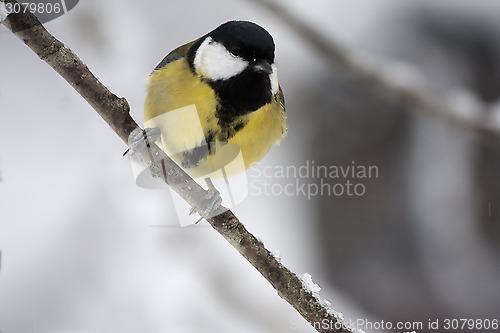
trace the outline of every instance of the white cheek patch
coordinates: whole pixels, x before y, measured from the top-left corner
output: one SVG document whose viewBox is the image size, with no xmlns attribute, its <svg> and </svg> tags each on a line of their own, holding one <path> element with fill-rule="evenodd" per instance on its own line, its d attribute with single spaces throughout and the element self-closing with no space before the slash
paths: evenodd
<svg viewBox="0 0 500 333">
<path fill-rule="evenodd" d="M 212 38 L 207 37 L 198 48 L 194 60 L 194 64 L 196 71 L 204 77 L 213 80 L 223 80 L 228 79 L 237 75 L 244 71 L 249 64 L 248 62 L 241 58 L 233 55 L 221 44 L 212 40 Z"/>
<path fill-rule="evenodd" d="M 272 95 L 274 95 L 278 92 L 279 88 L 279 86 L 277 74 L 277 66 L 274 64 L 272 64 L 272 72 L 269 76 L 270 80 L 271 88 Z"/>
</svg>

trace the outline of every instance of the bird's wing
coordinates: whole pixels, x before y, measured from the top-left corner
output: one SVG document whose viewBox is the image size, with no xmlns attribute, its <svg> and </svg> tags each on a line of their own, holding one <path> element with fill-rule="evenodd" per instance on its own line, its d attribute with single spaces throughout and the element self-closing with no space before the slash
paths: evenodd
<svg viewBox="0 0 500 333">
<path fill-rule="evenodd" d="M 198 165 L 200 161 L 206 158 L 210 154 L 215 152 L 212 146 L 214 139 L 209 133 L 209 129 L 204 127 L 204 138 L 199 142 L 195 143 L 192 147 L 184 152 L 182 158 L 182 165 L 187 168 L 194 167 Z M 171 63 L 177 60 L 188 57 L 188 53 L 190 49 L 199 39 L 190 42 L 175 49 L 162 59 L 162 60 L 155 68 L 152 72 L 162 69 Z M 183 127 L 176 126 L 176 128 L 169 128 L 169 130 L 164 129 L 162 130 L 170 134 Z M 169 98 L 175 99 L 174 95 Z M 188 146 L 192 146 L 189 143 Z"/>
<path fill-rule="evenodd" d="M 183 45 L 177 48 L 172 51 L 166 56 L 162 60 L 155 68 L 154 70 L 157 70 L 162 68 L 168 64 L 174 61 L 187 56 L 187 54 L 190 48 L 196 41 L 196 40 L 189 43 Z"/>
<path fill-rule="evenodd" d="M 285 101 L 283 92 L 281 86 L 279 86 L 279 90 L 277 96 L 279 102 L 283 109 L 284 112 L 285 110 Z"/>
</svg>

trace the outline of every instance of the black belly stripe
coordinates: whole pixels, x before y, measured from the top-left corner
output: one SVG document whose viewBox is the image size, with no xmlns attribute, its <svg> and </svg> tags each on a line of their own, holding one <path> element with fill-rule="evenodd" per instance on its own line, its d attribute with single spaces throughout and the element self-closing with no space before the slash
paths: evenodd
<svg viewBox="0 0 500 333">
<path fill-rule="evenodd" d="M 209 131 L 207 137 L 205 138 L 205 142 L 201 142 L 200 145 L 190 150 L 183 153 L 182 166 L 186 168 L 196 167 L 200 162 L 202 160 L 206 158 L 210 155 L 215 155 L 215 143 L 214 141 L 215 139 L 213 131 Z"/>
<path fill-rule="evenodd" d="M 220 132 L 217 136 L 218 141 L 222 144 L 226 143 L 240 131 L 244 129 L 249 120 L 243 119 L 242 115 L 237 115 L 235 111 L 224 110 L 223 108 L 219 107 L 216 113 L 216 116 L 218 120 L 218 124 L 220 128 Z"/>
</svg>

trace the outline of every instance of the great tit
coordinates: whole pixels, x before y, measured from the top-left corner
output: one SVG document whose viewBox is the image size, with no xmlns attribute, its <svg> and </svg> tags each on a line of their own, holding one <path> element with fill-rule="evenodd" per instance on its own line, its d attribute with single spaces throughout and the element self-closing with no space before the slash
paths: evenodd
<svg viewBox="0 0 500 333">
<path fill-rule="evenodd" d="M 254 23 L 246 21 L 228 21 L 207 34 L 170 52 L 156 67 L 150 75 L 144 109 L 145 127 L 158 128 L 161 135 L 161 148 L 194 177 L 205 175 L 226 165 L 240 152 L 244 162 L 243 170 L 264 157 L 272 145 L 279 142 L 286 132 L 284 95 L 278 81 L 275 60 L 275 45 L 272 37 L 265 29 Z"/>
</svg>

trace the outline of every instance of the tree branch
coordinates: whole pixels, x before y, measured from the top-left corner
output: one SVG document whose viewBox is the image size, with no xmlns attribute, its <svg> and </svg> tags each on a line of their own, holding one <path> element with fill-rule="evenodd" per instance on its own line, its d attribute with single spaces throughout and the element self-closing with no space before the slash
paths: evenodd
<svg viewBox="0 0 500 333">
<path fill-rule="evenodd" d="M 33 14 L 28 11 L 24 13 L 11 13 L 1 22 L 68 82 L 94 109 L 126 144 L 131 133 L 138 131 L 139 126 L 130 116 L 128 102 L 112 93 L 94 76 L 86 65 L 67 47 L 48 32 Z M 311 292 L 297 276 L 273 256 L 256 237 L 251 234 L 231 211 L 221 207 L 216 211 L 217 215 L 208 219 L 209 224 L 216 230 L 264 276 L 276 290 L 279 296 L 291 304 L 318 332 L 353 333 L 353 329 L 344 324 L 342 318 L 329 308 L 326 301 L 321 301 L 316 293 Z M 192 179 L 155 145 L 153 144 L 150 152 L 137 151 L 141 160 L 150 165 L 153 175 L 161 178 L 193 207 L 202 207 L 202 202 L 206 191 Z M 16 0 L 0 0 L 0 14 L 6 3 L 15 4 Z"/>
<path fill-rule="evenodd" d="M 480 110 L 469 110 L 463 111 L 442 97 L 433 94 L 429 91 L 397 82 L 383 73 L 380 69 L 370 67 L 360 61 L 337 43 L 323 35 L 313 27 L 292 13 L 288 8 L 277 1 L 269 0 L 255 0 L 251 2 L 257 3 L 268 10 L 290 27 L 327 61 L 333 67 L 342 69 L 351 76 L 357 79 L 368 89 L 375 92 L 390 101 L 404 108 L 427 112 L 452 124 L 458 125 L 466 129 L 472 129 L 498 145 L 500 140 L 500 122 L 493 120 L 488 111 L 496 111 L 484 107 Z"/>
</svg>

